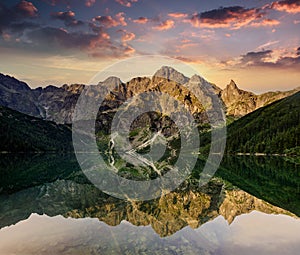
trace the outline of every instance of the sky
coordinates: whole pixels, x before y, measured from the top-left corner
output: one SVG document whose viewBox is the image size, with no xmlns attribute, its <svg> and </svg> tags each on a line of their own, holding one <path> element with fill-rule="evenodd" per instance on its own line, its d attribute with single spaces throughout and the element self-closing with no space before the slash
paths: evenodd
<svg viewBox="0 0 300 255">
<path fill-rule="evenodd" d="M 131 57 L 153 55 L 161 55 L 181 60 L 195 68 L 201 76 L 223 88 L 233 79 L 240 88 L 259 93 L 272 90 L 287 90 L 300 86 L 300 0 L 267 1 L 263 0 L 217 0 L 213 1 L 199 0 L 44 0 L 35 1 L 14 0 L 0 0 L 0 72 L 11 75 L 26 82 L 32 87 L 78 83 L 88 83 L 94 75 L 108 66 Z"/>
</svg>

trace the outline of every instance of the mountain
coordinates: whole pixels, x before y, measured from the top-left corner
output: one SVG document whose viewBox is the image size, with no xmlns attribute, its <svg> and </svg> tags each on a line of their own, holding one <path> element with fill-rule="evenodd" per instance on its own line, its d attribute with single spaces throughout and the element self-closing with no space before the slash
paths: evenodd
<svg viewBox="0 0 300 255">
<path fill-rule="evenodd" d="M 162 66 L 154 75 L 154 77 L 158 77 L 165 78 L 165 79 L 174 81 L 180 84 L 184 84 L 188 82 L 189 80 L 189 78 L 183 75 L 183 74 L 172 68 L 167 66 Z"/>
<path fill-rule="evenodd" d="M 151 225 L 155 232 L 162 237 L 170 236 L 187 226 L 195 229 L 203 224 L 212 220 L 221 215 L 230 223 L 238 216 L 255 210 L 270 214 L 284 214 L 296 217 L 295 215 L 261 200 L 241 190 L 236 189 L 232 190 L 225 190 L 222 182 L 217 181 L 213 181 L 204 187 L 199 188 L 196 184 L 194 188 L 187 184 L 176 190 L 157 199 L 149 201 L 128 201 L 120 200 L 105 194 L 91 184 L 78 183 L 71 180 L 57 180 L 57 181 L 26 189 L 8 196 L 0 196 L 1 207 L 0 210 L 0 228 L 2 228 L 28 218 L 32 213 L 45 214 L 49 216 L 63 215 L 64 217 L 81 218 L 97 218 L 102 221 L 111 226 L 117 226 L 124 220 L 136 226 L 146 226 Z"/>
<path fill-rule="evenodd" d="M 25 83 L 18 80 L 14 78 L 0 73 L 0 105 L 6 107 L 28 114 L 32 116 L 41 117 L 40 110 L 41 110 L 34 95 L 33 90 Z"/>
<path fill-rule="evenodd" d="M 0 151 L 15 152 L 23 152 L 46 151 L 73 151 L 71 135 L 71 128 L 65 125 L 60 125 L 53 122 L 47 121 L 18 112 L 2 106 L 0 106 L 0 138 L 1 142 L 0 147 Z"/>
<path fill-rule="evenodd" d="M 188 89 L 183 88 L 180 84 L 186 84 L 189 89 L 188 83 L 192 80 L 197 82 L 203 92 L 203 102 L 207 98 L 207 94 L 212 91 L 220 97 L 226 107 L 227 115 L 235 117 L 241 117 L 261 107 L 297 92 L 297 89 L 285 92 L 270 92 L 258 95 L 239 89 L 237 85 L 233 81 L 223 90 L 211 83 L 206 82 L 204 79 L 196 75 L 190 79 L 171 67 L 164 66 L 151 77 L 136 77 L 125 83 L 116 77 L 110 77 L 97 85 L 93 85 L 91 99 L 102 91 L 101 86 L 106 85 L 111 86 L 116 85 L 117 89 L 108 95 L 105 104 L 111 110 L 115 110 L 130 97 L 148 91 L 154 91 L 169 94 L 184 104 L 187 109 L 199 119 L 204 120 L 203 107 Z M 61 88 L 52 85 L 42 88 L 31 89 L 27 84 L 12 77 L 0 74 L 0 105 L 37 117 L 63 124 L 70 124 L 72 121 L 72 114 L 79 96 L 86 86 L 82 84 L 63 85 Z M 205 84 L 210 86 L 204 86 Z"/>
<path fill-rule="evenodd" d="M 295 93 L 300 90 L 300 88 L 284 92 L 269 92 L 258 95 L 250 92 L 239 89 L 235 82 L 232 79 L 231 82 L 227 85 L 225 89 L 221 91 L 220 96 L 226 107 L 227 111 L 227 115 L 237 118 L 244 116 L 250 113 L 259 108 L 286 97 L 291 95 Z"/>
<path fill-rule="evenodd" d="M 300 185 L 300 177 L 299 173 L 300 169 L 300 164 L 294 162 L 295 157 L 285 157 L 271 156 L 267 157 L 265 156 L 261 157 L 253 155 L 254 156 L 234 155 L 225 155 L 220 166 L 215 175 L 216 176 L 238 187 L 256 197 L 263 199 L 263 200 L 292 212 L 300 216 L 300 189 L 298 188 Z M 201 164 L 204 165 L 205 161 Z"/>
<path fill-rule="evenodd" d="M 300 150 L 300 92 L 266 106 L 259 109 L 234 122 L 228 126 L 227 145 L 226 152 L 233 153 L 284 153 L 299 154 Z"/>
<path fill-rule="evenodd" d="M 40 117 L 47 120 L 54 121 L 61 124 L 70 123 L 72 122 L 72 114 L 78 98 L 80 94 L 84 88 L 84 85 L 80 84 L 65 85 L 66 84 L 59 88 L 54 86 L 49 86 L 45 88 L 38 88 L 33 90 L 34 97 L 35 97 L 38 104 L 43 110 L 40 115 Z"/>
</svg>

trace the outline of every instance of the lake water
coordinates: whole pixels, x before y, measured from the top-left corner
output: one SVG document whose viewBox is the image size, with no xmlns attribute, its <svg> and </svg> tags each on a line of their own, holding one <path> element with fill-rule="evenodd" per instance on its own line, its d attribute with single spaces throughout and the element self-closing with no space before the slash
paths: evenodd
<svg viewBox="0 0 300 255">
<path fill-rule="evenodd" d="M 158 199 L 146 202 L 128 202 L 106 195 L 94 187 L 81 172 L 73 154 L 63 155 L 48 154 L 50 155 L 1 155 L 0 160 L 1 179 L 0 212 L 0 255 L 15 254 L 189 254 L 288 254 L 295 255 L 299 253 L 300 243 L 299 199 L 300 167 L 295 159 L 241 156 L 225 158 L 221 166 L 212 182 L 200 188 L 192 180 L 183 184 L 179 189 Z M 200 169 L 203 162 L 199 162 L 196 166 Z"/>
<path fill-rule="evenodd" d="M 161 237 L 149 226 L 135 226 L 126 221 L 122 221 L 118 226 L 110 226 L 96 219 L 87 218 L 83 219 L 66 219 L 61 216 L 50 217 L 45 215 L 32 214 L 28 219 L 17 224 L 0 230 L 0 240 L 1 254 L 101 254 L 226 254 L 230 255 L 237 254 L 277 254 L 294 255 L 298 254 L 300 247 L 300 225 L 298 220 L 287 216 L 279 215 L 269 215 L 257 212 L 253 212 L 246 215 L 238 216 L 230 226 L 224 218 L 220 216 L 196 229 L 185 227 L 171 236 Z"/>
</svg>

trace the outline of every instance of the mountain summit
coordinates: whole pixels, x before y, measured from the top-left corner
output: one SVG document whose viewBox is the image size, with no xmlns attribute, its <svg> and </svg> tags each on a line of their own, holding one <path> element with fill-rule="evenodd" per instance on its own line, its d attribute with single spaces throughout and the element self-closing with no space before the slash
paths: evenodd
<svg viewBox="0 0 300 255">
<path fill-rule="evenodd" d="M 227 85 L 226 89 L 232 91 L 239 91 L 239 89 L 235 82 L 234 82 L 232 79 L 228 85 Z"/>
<path fill-rule="evenodd" d="M 259 95 L 239 89 L 237 84 L 232 79 L 224 90 L 211 83 L 205 81 L 202 77 L 195 75 L 190 79 L 170 66 L 163 66 L 153 75 L 152 79 L 148 77 L 136 77 L 125 83 L 124 83 L 117 77 L 109 77 L 93 87 L 94 96 L 100 91 L 98 87 L 102 85 L 115 87 L 119 88 L 110 97 L 111 101 L 107 100 L 107 106 L 114 109 L 132 96 L 148 91 L 159 91 L 167 93 L 178 99 L 191 98 L 191 100 L 185 100 L 186 105 L 192 114 L 202 112 L 203 110 L 198 101 L 192 94 L 189 94 L 189 82 L 197 83 L 202 93 L 207 95 L 208 92 L 212 92 L 219 96 L 226 107 L 227 114 L 236 117 L 241 117 L 259 108 L 295 93 L 298 89 L 284 92 L 270 92 Z M 72 118 L 72 114 L 78 98 L 86 85 L 81 84 L 65 85 L 61 87 L 50 86 L 43 88 L 31 89 L 27 84 L 12 77 L 0 74 L 0 105 L 16 110 L 29 115 L 54 121 L 57 123 L 71 123 Z M 179 86 L 184 84 L 187 86 Z"/>
<path fill-rule="evenodd" d="M 225 105 L 227 109 L 227 115 L 235 117 L 241 117 L 250 113 L 259 108 L 267 105 L 273 102 L 291 95 L 297 92 L 299 90 L 295 89 L 290 91 L 282 92 L 269 92 L 258 95 L 247 91 L 241 90 L 233 80 L 231 80 L 224 90 L 220 93 L 221 98 Z"/>
<path fill-rule="evenodd" d="M 153 77 L 157 77 L 164 78 L 169 80 L 174 81 L 180 84 L 184 84 L 188 82 L 189 78 L 188 78 L 181 73 L 174 69 L 174 68 L 167 66 L 163 66 L 155 73 Z"/>
</svg>

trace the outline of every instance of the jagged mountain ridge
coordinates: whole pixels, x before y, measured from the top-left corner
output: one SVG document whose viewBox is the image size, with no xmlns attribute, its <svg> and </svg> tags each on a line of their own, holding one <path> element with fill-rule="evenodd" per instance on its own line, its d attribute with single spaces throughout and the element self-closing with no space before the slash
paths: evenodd
<svg viewBox="0 0 300 255">
<path fill-rule="evenodd" d="M 18 80 L 13 77 L 8 76 L 0 73 L 0 106 L 8 107 L 17 111 L 33 116 L 38 117 L 42 117 L 40 110 L 36 102 L 36 98 L 34 94 L 32 89 L 25 83 Z"/>
<path fill-rule="evenodd" d="M 235 82 L 231 80 L 224 90 L 221 91 L 220 96 L 226 107 L 227 111 L 227 115 L 237 117 L 241 117 L 246 115 L 256 110 L 257 109 L 276 101 L 289 96 L 295 93 L 300 90 L 300 88 L 298 88 L 288 91 L 283 92 L 279 91 L 273 92 L 268 92 L 258 95 L 251 92 L 246 91 L 239 89 Z"/>
<path fill-rule="evenodd" d="M 116 226 L 125 220 L 137 226 L 144 226 L 151 225 L 155 232 L 162 237 L 173 235 L 178 231 L 187 226 L 195 229 L 221 215 L 230 223 L 238 216 L 255 210 L 270 214 L 285 214 L 294 217 L 298 217 L 290 212 L 272 205 L 249 194 L 241 190 L 226 190 L 221 182 L 217 181 L 213 181 L 204 187 L 200 188 L 193 188 L 187 184 L 179 189 L 152 201 L 123 201 L 106 195 L 90 184 L 82 184 L 69 180 L 57 180 L 57 181 L 26 189 L 16 193 L 12 194 L 8 197 L 0 197 L 2 206 L 0 210 L 0 228 L 14 224 L 19 221 L 28 218 L 32 212 L 51 216 L 62 215 L 65 217 L 80 218 L 92 217 L 98 219 L 111 226 Z M 17 201 L 18 208 L 14 207 Z"/>
<path fill-rule="evenodd" d="M 23 113 L 60 123 L 72 123 L 72 114 L 77 101 L 80 94 L 84 89 L 86 85 L 80 84 L 65 85 L 58 87 L 52 85 L 42 88 L 31 89 L 27 84 L 12 77 L 0 74 L 0 105 L 14 109 Z M 142 92 L 149 91 L 166 92 L 180 101 L 194 114 L 201 114 L 203 111 L 203 107 L 193 95 L 189 93 L 188 89 L 183 88 L 180 84 L 188 84 L 190 80 L 198 80 L 201 91 L 205 91 L 205 86 L 202 86 L 205 80 L 199 76 L 195 76 L 190 79 L 171 67 L 164 66 L 154 74 L 152 78 L 144 77 L 136 77 L 125 83 L 116 77 L 110 77 L 96 85 L 93 85 L 94 97 L 99 91 L 99 86 L 117 84 L 117 89 L 106 98 L 112 102 L 106 102 L 110 108 L 116 108 L 127 99 Z M 227 114 L 236 117 L 241 117 L 261 107 L 290 95 L 300 90 L 300 88 L 285 92 L 270 92 L 259 95 L 239 89 L 232 80 L 228 86 L 223 90 L 211 83 L 207 83 L 210 85 L 210 90 L 219 96 L 225 105 Z M 204 92 L 204 97 L 208 94 Z"/>
</svg>

